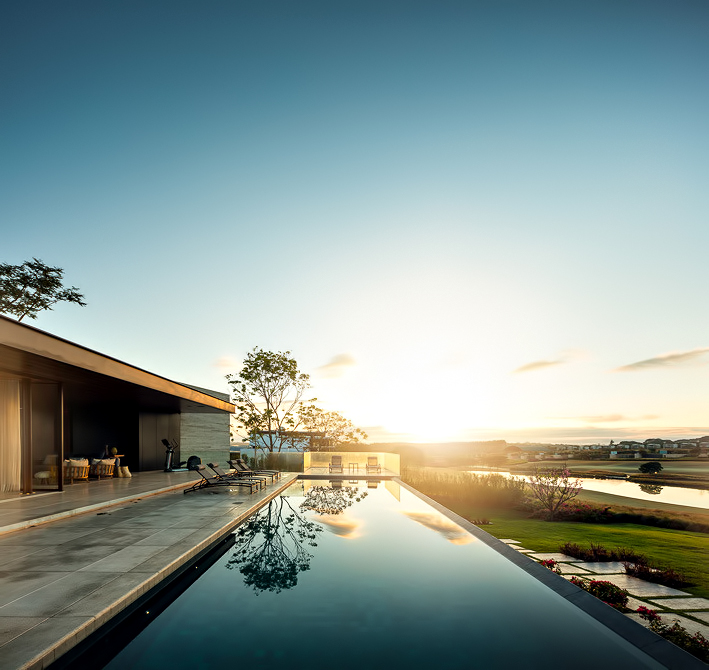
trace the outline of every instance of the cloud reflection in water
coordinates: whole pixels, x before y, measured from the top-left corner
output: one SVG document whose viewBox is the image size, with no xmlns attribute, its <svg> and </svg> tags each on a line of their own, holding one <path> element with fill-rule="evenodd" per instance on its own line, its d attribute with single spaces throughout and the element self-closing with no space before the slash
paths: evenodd
<svg viewBox="0 0 709 670">
<path fill-rule="evenodd" d="M 403 514 L 418 523 L 438 533 L 447 540 L 452 543 L 458 545 L 466 545 L 476 540 L 472 535 L 456 524 L 439 513 L 430 512 L 402 511 Z"/>
</svg>

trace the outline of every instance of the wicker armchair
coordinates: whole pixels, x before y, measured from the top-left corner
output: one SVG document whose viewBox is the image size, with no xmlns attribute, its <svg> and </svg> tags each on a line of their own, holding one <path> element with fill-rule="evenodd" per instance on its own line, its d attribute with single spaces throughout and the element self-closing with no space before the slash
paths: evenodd
<svg viewBox="0 0 709 670">
<path fill-rule="evenodd" d="M 64 468 L 64 481 L 72 484 L 76 481 L 88 481 L 89 471 L 88 460 L 85 465 L 77 465 L 78 461 L 73 461 L 65 461 Z"/>
<path fill-rule="evenodd" d="M 113 478 L 115 471 L 115 459 L 102 459 L 97 463 L 93 463 L 89 466 L 88 477 L 95 477 L 99 480 L 102 478 Z"/>
</svg>

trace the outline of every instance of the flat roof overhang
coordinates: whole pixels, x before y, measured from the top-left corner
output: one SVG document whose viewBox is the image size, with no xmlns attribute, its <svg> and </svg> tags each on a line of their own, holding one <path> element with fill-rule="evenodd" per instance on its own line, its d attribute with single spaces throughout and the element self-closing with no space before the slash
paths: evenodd
<svg viewBox="0 0 709 670">
<path fill-rule="evenodd" d="M 188 412 L 235 413 L 235 408 L 232 403 L 162 377 L 69 341 L 0 315 L 0 378 L 21 378 L 47 382 L 60 382 L 70 384 L 77 389 L 84 388 L 87 395 L 101 394 L 103 400 L 134 400 L 144 407 L 157 410 Z"/>
</svg>

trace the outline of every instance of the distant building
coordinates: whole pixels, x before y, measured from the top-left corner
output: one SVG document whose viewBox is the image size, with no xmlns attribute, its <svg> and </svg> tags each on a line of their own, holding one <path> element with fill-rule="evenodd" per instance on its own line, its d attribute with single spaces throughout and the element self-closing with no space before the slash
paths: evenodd
<svg viewBox="0 0 709 670">
<path fill-rule="evenodd" d="M 332 442 L 327 436 L 325 432 L 317 431 L 257 431 L 249 437 L 249 445 L 251 449 L 270 450 L 273 445 L 273 452 L 297 452 L 321 450 L 326 449 L 332 446 Z"/>
</svg>

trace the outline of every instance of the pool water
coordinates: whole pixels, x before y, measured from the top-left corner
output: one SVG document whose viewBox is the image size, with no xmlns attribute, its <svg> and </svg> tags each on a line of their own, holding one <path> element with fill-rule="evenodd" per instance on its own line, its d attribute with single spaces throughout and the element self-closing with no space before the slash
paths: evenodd
<svg viewBox="0 0 709 670">
<path fill-rule="evenodd" d="M 343 483 L 341 489 L 324 481 L 300 480 L 239 528 L 234 546 L 117 655 L 107 667 L 117 669 L 256 667 L 261 668 L 477 668 L 659 668 L 663 667 L 395 482 L 379 482 L 376 490 L 365 482 Z"/>
</svg>

